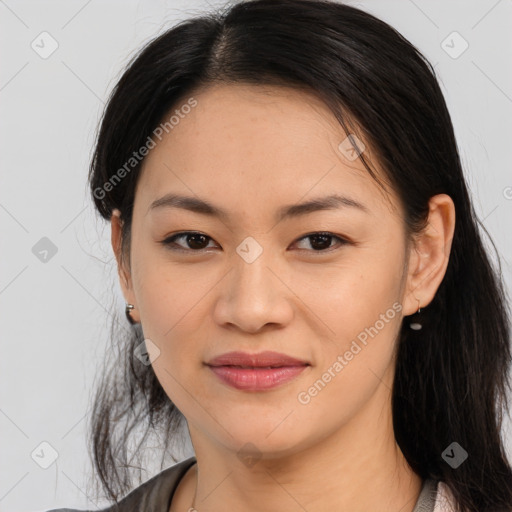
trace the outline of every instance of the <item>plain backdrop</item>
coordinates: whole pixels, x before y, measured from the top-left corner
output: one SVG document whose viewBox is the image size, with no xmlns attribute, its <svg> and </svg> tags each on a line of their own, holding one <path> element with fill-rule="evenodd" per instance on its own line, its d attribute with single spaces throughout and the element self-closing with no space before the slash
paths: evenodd
<svg viewBox="0 0 512 512">
<path fill-rule="evenodd" d="M 88 195 L 86 179 L 95 130 L 104 102 L 127 62 L 142 44 L 178 21 L 224 3 L 197 1 L 0 0 L 0 112 L 1 148 L 0 220 L 1 224 L 0 291 L 1 339 L 0 376 L 0 512 L 39 511 L 57 507 L 96 508 L 105 505 L 86 496 L 91 467 L 85 439 L 85 422 L 97 369 L 107 346 L 110 316 L 115 309 L 123 320 L 124 308 L 110 247 L 110 226 L 97 218 Z M 510 38 L 512 2 L 508 0 L 453 1 L 411 0 L 374 0 L 353 2 L 391 24 L 420 49 L 435 66 L 449 107 L 476 211 L 496 245 L 498 255 L 491 249 L 493 260 L 500 256 L 507 290 L 512 295 L 511 255 L 512 183 L 512 44 Z M 504 427 L 509 458 L 512 452 L 512 431 L 509 419 Z M 176 451 L 179 459 L 192 454 L 190 444 Z M 146 479 L 160 470 L 156 465 L 147 467 Z"/>
</svg>

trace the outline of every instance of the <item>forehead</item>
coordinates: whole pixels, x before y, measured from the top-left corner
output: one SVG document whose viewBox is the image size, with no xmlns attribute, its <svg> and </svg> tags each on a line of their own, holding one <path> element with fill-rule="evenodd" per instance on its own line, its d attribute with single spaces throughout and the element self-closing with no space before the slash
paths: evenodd
<svg viewBox="0 0 512 512">
<path fill-rule="evenodd" d="M 396 198 L 385 196 L 368 173 L 360 159 L 347 152 L 350 143 L 345 132 L 327 106 L 315 96 L 307 92 L 283 87 L 236 84 L 213 85 L 179 101 L 163 120 L 174 117 L 164 130 L 160 140 L 154 137 L 156 145 L 145 158 L 139 180 L 136 200 L 146 213 L 152 202 L 170 192 L 206 197 L 217 197 L 217 202 L 238 209 L 249 204 L 262 210 L 324 195 L 337 193 L 368 205 L 375 214 L 379 208 L 389 208 L 390 198 L 396 205 Z M 365 144 L 365 158 L 372 161 L 370 148 Z"/>
</svg>

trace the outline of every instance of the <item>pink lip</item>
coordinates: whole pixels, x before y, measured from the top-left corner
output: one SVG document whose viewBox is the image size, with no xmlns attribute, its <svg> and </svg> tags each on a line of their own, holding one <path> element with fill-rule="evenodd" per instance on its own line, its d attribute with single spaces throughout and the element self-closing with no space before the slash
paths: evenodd
<svg viewBox="0 0 512 512">
<path fill-rule="evenodd" d="M 242 352 L 232 352 L 216 357 L 207 364 L 211 369 L 222 381 L 236 389 L 258 391 L 273 388 L 291 380 L 297 376 L 308 367 L 310 363 L 279 353 L 267 351 L 257 354 L 250 354 Z"/>
<path fill-rule="evenodd" d="M 229 352 L 216 357 L 207 363 L 210 366 L 244 366 L 255 367 L 278 366 L 300 366 L 310 364 L 306 361 L 302 360 L 284 354 L 271 351 L 267 351 L 253 354 L 237 351 L 233 352 Z"/>
</svg>

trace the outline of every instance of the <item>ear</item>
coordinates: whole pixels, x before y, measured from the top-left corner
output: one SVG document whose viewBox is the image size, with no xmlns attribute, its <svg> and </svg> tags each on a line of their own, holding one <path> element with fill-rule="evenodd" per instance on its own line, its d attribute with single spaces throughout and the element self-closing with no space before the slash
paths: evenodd
<svg viewBox="0 0 512 512">
<path fill-rule="evenodd" d="M 409 263 L 405 295 L 403 299 L 403 309 L 404 315 L 411 315 L 418 311 L 418 299 L 420 308 L 426 307 L 433 299 L 445 275 L 449 260 L 455 226 L 455 208 L 452 198 L 446 194 L 439 194 L 429 199 L 429 216 L 427 225 L 422 233 L 415 238 L 409 256 Z"/>
<path fill-rule="evenodd" d="M 125 301 L 136 306 L 136 305 L 130 270 L 124 259 L 121 248 L 122 232 L 122 226 L 123 222 L 120 217 L 121 213 L 118 209 L 114 209 L 111 218 L 111 241 L 114 254 L 117 262 L 117 266 L 120 283 Z M 131 311 L 131 318 L 136 322 L 140 322 L 139 314 L 137 308 L 137 307 Z"/>
</svg>

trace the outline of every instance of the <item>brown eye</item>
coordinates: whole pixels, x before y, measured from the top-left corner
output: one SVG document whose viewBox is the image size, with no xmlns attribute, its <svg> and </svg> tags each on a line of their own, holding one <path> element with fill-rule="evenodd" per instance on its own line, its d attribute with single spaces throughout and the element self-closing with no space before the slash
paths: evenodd
<svg viewBox="0 0 512 512">
<path fill-rule="evenodd" d="M 208 242 L 211 238 L 201 233 L 195 232 L 182 232 L 169 237 L 161 242 L 163 244 L 167 246 L 173 250 L 181 250 L 198 252 L 207 248 Z M 180 240 L 180 239 L 185 241 L 185 246 L 176 243 L 176 240 Z"/>
<path fill-rule="evenodd" d="M 348 241 L 338 236 L 328 232 L 318 232 L 309 234 L 299 239 L 299 242 L 303 240 L 310 240 L 309 246 L 316 252 L 326 252 L 333 248 L 332 243 L 334 241 L 338 241 L 338 245 L 344 245 L 349 243 Z"/>
</svg>

